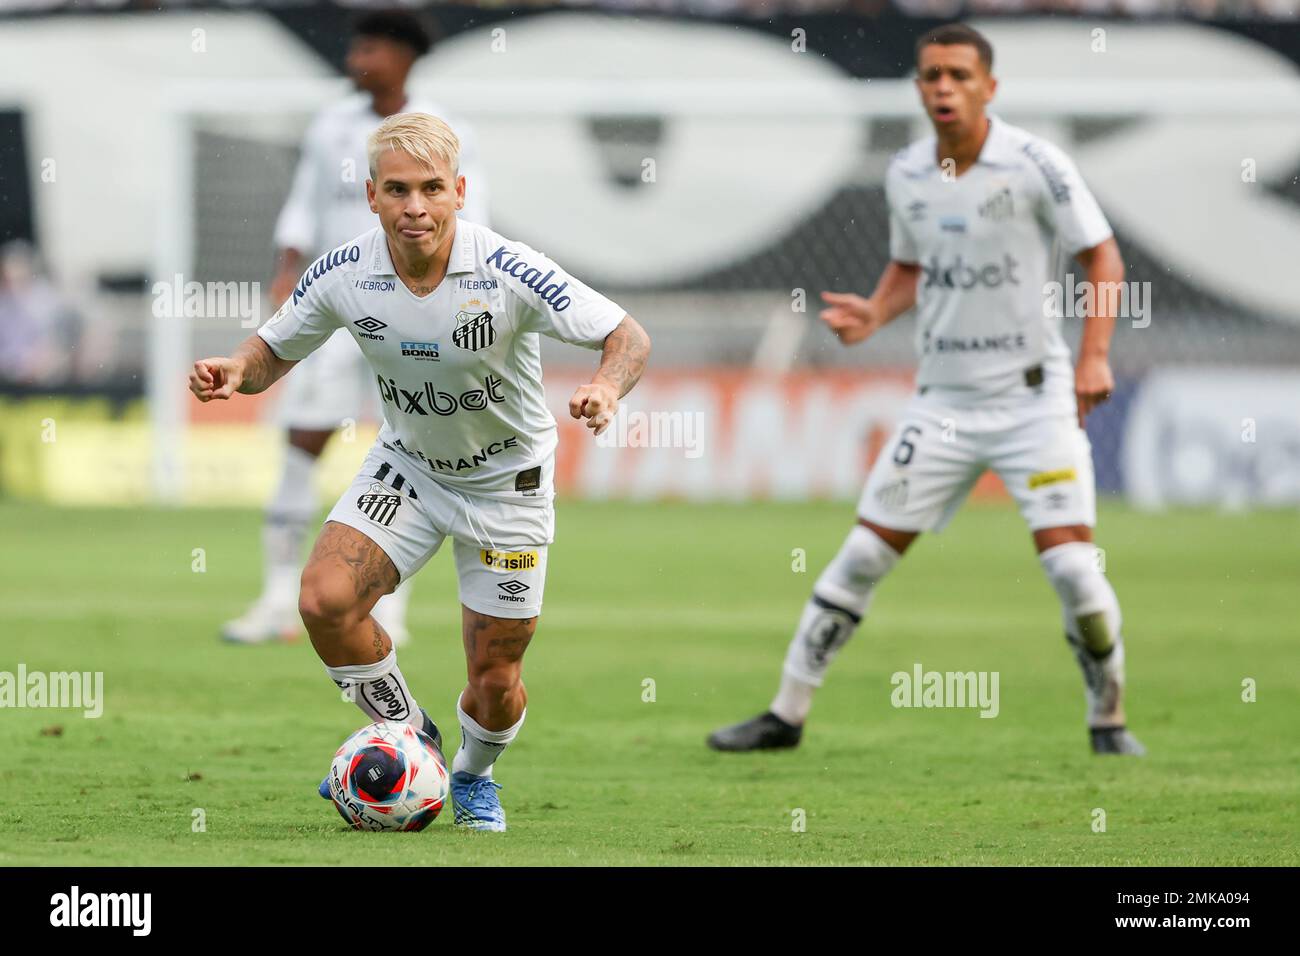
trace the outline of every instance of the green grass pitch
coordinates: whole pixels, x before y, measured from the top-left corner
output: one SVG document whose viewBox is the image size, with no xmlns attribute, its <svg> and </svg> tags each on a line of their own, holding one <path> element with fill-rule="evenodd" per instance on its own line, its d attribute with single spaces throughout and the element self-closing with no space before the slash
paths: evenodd
<svg viewBox="0 0 1300 956">
<path fill-rule="evenodd" d="M 1062 637 L 1057 606 L 1016 513 L 1000 507 L 968 507 L 944 534 L 923 539 L 879 591 L 869 619 L 831 671 L 798 752 L 720 756 L 703 747 L 709 729 L 757 713 L 770 699 L 790 632 L 818 570 L 839 545 L 852 514 L 851 504 L 641 505 L 561 501 L 543 619 L 524 666 L 531 701 L 525 731 L 496 768 L 511 829 L 503 836 L 454 830 L 448 812 L 423 834 L 351 833 L 315 791 L 336 745 L 363 720 L 335 691 L 307 643 L 247 648 L 217 642 L 218 623 L 241 611 L 259 584 L 258 515 L 252 511 L 68 510 L 0 502 L 0 671 L 103 671 L 105 708 L 98 720 L 68 710 L 0 709 L 0 863 L 36 865 L 182 864 L 357 864 L 365 841 L 383 841 L 387 864 L 984 864 L 1300 864 L 1300 670 L 1296 622 L 1300 513 L 1137 515 L 1115 504 L 1103 508 L 1099 541 L 1126 614 L 1130 724 L 1152 752 L 1143 760 L 1093 757 L 1087 749 L 1079 675 Z M 404 673 L 454 747 L 454 699 L 465 678 L 449 548 L 418 577 L 412 608 L 414 645 L 400 652 Z M 889 676 L 919 662 L 928 670 L 1000 672 L 1000 715 L 982 720 L 974 710 L 893 709 Z M 1244 679 L 1257 682 L 1257 701 L 1242 701 Z M 1106 832 L 1093 832 L 1094 809 L 1105 810 Z M 798 548 L 806 550 L 807 572 L 791 569 Z M 199 547 L 207 570 L 192 570 Z"/>
</svg>

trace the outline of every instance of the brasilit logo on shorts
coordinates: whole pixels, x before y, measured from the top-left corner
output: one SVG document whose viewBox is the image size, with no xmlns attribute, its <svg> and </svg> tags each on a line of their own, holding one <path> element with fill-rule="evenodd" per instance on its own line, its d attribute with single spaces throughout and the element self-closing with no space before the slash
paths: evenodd
<svg viewBox="0 0 1300 956">
<path fill-rule="evenodd" d="M 530 551 L 511 553 L 485 549 L 480 551 L 482 563 L 488 567 L 503 571 L 522 571 L 535 569 L 538 562 L 538 555 L 536 551 Z"/>
</svg>

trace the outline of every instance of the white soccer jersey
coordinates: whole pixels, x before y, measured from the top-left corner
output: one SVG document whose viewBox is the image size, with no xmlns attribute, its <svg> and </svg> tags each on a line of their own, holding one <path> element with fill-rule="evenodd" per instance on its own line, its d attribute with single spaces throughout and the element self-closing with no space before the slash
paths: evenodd
<svg viewBox="0 0 1300 956">
<path fill-rule="evenodd" d="M 376 219 L 367 202 L 365 185 L 369 176 L 366 140 L 384 119 L 374 112 L 369 95 L 356 93 L 321 111 L 308 128 L 288 199 L 280 212 L 273 237 L 277 248 L 292 248 L 313 259 L 339 243 L 372 227 Z M 460 173 L 466 177 L 467 189 L 465 206 L 459 215 L 474 222 L 489 225 L 487 185 L 471 132 L 465 125 L 444 113 L 436 104 L 413 98 L 403 108 L 403 112 L 424 112 L 442 118 L 452 126 L 461 142 Z"/>
<path fill-rule="evenodd" d="M 922 266 L 917 293 L 916 349 L 919 357 L 918 386 L 952 391 L 961 401 L 1032 393 L 1036 377 L 1030 370 L 1043 367 L 1042 389 L 1064 406 L 1073 393 L 1073 373 L 1059 317 L 1044 317 L 1045 285 L 1054 279 L 1060 252 L 1072 256 L 1109 238 L 1112 230 L 1071 160 L 1056 146 L 991 116 L 991 127 L 977 162 L 955 180 L 946 181 L 936 159 L 936 136 L 926 137 L 896 154 L 886 176 L 891 259 Z"/>
<path fill-rule="evenodd" d="M 383 229 L 376 227 L 321 257 L 307 269 L 289 300 L 258 332 L 278 357 L 297 361 L 307 356 L 339 328 L 348 329 L 377 376 L 384 420 L 379 439 L 398 449 L 443 484 L 477 493 L 510 497 L 552 493 L 544 481 L 557 440 L 555 423 L 545 402 L 538 334 L 597 349 L 625 316 L 622 308 L 576 279 L 537 251 L 463 219 L 457 224 L 446 276 L 433 293 L 419 298 L 397 277 Z"/>
</svg>

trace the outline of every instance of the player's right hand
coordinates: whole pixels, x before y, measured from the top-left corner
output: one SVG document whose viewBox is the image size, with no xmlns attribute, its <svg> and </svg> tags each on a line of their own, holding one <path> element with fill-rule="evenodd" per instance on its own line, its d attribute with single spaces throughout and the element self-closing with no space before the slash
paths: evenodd
<svg viewBox="0 0 1300 956">
<path fill-rule="evenodd" d="M 202 403 L 215 399 L 229 399 L 242 382 L 242 367 L 232 359 L 227 357 L 216 357 L 196 361 L 189 377 L 189 388 Z"/>
<path fill-rule="evenodd" d="M 820 317 L 846 346 L 863 341 L 879 327 L 879 315 L 875 303 L 859 295 L 848 293 L 822 292 L 821 296 L 827 307 L 820 312 Z"/>
</svg>

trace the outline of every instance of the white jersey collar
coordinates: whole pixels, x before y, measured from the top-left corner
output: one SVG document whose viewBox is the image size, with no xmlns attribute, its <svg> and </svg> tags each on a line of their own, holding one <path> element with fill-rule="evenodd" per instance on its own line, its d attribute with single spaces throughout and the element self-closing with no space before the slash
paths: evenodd
<svg viewBox="0 0 1300 956">
<path fill-rule="evenodd" d="M 989 131 L 976 163 L 995 166 L 1010 165 L 1018 161 L 1017 145 L 1006 124 L 994 114 L 987 114 L 990 124 Z"/>
<path fill-rule="evenodd" d="M 1017 144 L 1010 127 L 997 116 L 990 113 L 988 117 L 990 125 L 987 136 L 974 165 L 999 166 L 1014 165 L 1017 161 Z M 932 134 L 917 141 L 900 155 L 901 169 L 911 178 L 921 178 L 940 175 L 941 168 L 936 162 L 937 135 Z"/>
<path fill-rule="evenodd" d="M 465 227 L 465 223 L 458 219 L 446 275 L 469 273 L 474 272 L 474 238 L 471 230 Z M 370 275 L 397 275 L 387 244 L 387 237 L 381 226 L 374 230 L 374 247 L 370 261 Z"/>
</svg>

